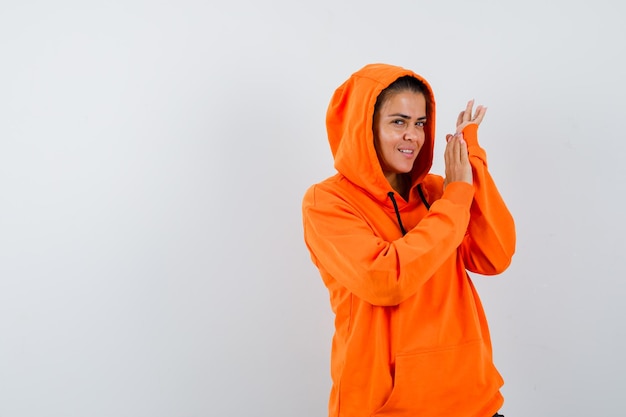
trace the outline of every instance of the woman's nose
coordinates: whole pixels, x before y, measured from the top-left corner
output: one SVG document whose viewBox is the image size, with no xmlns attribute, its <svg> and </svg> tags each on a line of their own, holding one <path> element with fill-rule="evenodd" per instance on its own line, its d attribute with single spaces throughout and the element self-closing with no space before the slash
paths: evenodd
<svg viewBox="0 0 626 417">
<path fill-rule="evenodd" d="M 404 135 L 404 139 L 406 140 L 410 140 L 417 141 L 420 133 L 417 128 L 410 127 L 405 131 Z"/>
</svg>

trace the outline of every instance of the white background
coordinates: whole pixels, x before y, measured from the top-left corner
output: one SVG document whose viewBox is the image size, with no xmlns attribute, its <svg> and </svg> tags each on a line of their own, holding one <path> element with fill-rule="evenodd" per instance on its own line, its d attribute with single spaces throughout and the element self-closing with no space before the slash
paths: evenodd
<svg viewBox="0 0 626 417">
<path fill-rule="evenodd" d="M 497 365 L 505 378 L 506 417 L 622 415 L 626 375 L 624 202 L 626 193 L 625 142 L 626 5 L 619 1 L 356 1 L 321 0 L 304 3 L 292 1 L 33 1 L 1 0 L 0 17 L 0 417 L 236 416 L 317 417 L 326 415 L 332 318 L 326 290 L 310 260 L 302 239 L 300 203 L 306 187 L 334 173 L 323 120 L 331 93 L 352 73 L 371 61 L 402 65 L 424 75 L 433 85 L 438 103 L 437 139 L 453 129 L 456 115 L 471 97 L 490 108 L 479 133 L 493 174 L 516 219 L 519 245 L 511 268 L 499 277 L 474 277 L 490 319 Z M 442 173 L 442 148 L 438 147 L 434 172 Z"/>
</svg>

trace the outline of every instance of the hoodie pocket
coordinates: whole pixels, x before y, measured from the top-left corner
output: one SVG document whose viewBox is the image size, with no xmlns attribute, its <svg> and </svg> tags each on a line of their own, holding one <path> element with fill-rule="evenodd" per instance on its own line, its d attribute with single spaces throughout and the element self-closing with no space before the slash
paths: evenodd
<svg viewBox="0 0 626 417">
<path fill-rule="evenodd" d="M 394 386 L 390 395 L 385 404 L 372 415 L 377 417 L 388 416 L 399 417 L 421 415 L 425 416 L 438 415 L 473 415 L 472 410 L 480 410 L 494 398 L 503 382 L 481 340 L 477 340 L 456 346 L 412 354 L 400 354 L 396 358 Z"/>
</svg>

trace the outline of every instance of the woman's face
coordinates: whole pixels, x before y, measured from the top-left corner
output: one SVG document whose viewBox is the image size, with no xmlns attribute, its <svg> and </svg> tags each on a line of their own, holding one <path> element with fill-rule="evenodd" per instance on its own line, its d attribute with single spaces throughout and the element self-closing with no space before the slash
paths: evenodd
<svg viewBox="0 0 626 417">
<path fill-rule="evenodd" d="M 425 138 L 424 127 L 426 120 L 426 101 L 423 94 L 407 91 L 391 94 L 380 108 L 374 119 L 373 131 L 374 135 L 374 143 L 381 166 L 385 176 L 392 185 L 396 183 L 396 174 L 407 173 L 411 171 L 416 158 L 424 143 Z"/>
</svg>

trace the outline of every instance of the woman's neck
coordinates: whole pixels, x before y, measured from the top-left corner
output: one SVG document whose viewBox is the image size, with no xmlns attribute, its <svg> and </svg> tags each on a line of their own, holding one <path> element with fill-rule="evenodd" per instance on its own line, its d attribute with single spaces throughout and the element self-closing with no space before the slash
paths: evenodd
<svg viewBox="0 0 626 417">
<path fill-rule="evenodd" d="M 388 182 L 394 190 L 406 200 L 408 200 L 408 197 L 410 185 L 410 177 L 406 174 L 397 174 L 395 173 L 387 177 Z"/>
</svg>

